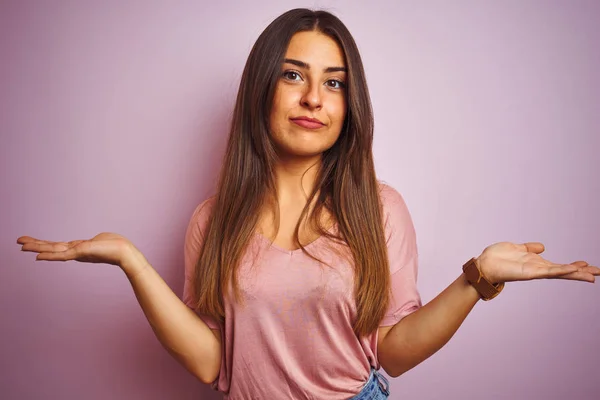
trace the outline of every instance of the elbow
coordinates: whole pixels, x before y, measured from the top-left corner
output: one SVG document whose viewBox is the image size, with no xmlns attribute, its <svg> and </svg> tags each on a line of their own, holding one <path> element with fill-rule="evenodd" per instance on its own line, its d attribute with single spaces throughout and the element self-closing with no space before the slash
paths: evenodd
<svg viewBox="0 0 600 400">
<path fill-rule="evenodd" d="M 198 376 L 197 374 L 197 378 L 203 383 L 207 385 L 210 385 L 216 380 L 217 376 L 207 378 L 203 376 Z"/>
<path fill-rule="evenodd" d="M 392 378 L 396 378 L 406 371 L 401 371 L 397 370 L 387 367 L 387 368 L 382 365 L 382 367 L 388 376 Z"/>
<path fill-rule="evenodd" d="M 399 370 L 391 370 L 389 374 L 386 370 L 386 373 L 392 378 L 396 378 L 402 375 L 410 369 L 401 369 Z"/>
<path fill-rule="evenodd" d="M 214 374 L 201 371 L 192 371 L 192 374 L 201 382 L 207 385 L 211 385 L 217 378 L 218 377 L 218 373 Z"/>
<path fill-rule="evenodd" d="M 218 378 L 220 366 L 216 365 L 206 366 L 208 365 L 202 365 L 195 368 L 191 368 L 190 371 L 198 380 L 205 384 L 210 385 Z"/>
<path fill-rule="evenodd" d="M 396 378 L 403 374 L 411 369 L 414 366 L 410 366 L 402 364 L 398 364 L 392 365 L 388 362 L 389 363 L 382 362 L 382 360 L 380 360 L 380 364 L 383 369 L 389 377 L 394 378 Z"/>
<path fill-rule="evenodd" d="M 381 368 L 383 369 L 388 376 L 394 378 L 398 376 L 396 372 L 390 365 L 384 364 L 384 363 L 381 359 L 379 360 Z"/>
<path fill-rule="evenodd" d="M 209 353 L 189 355 L 187 357 L 181 358 L 186 369 L 200 381 L 205 384 L 210 385 L 216 381 L 220 373 L 222 360 L 221 359 L 221 353 L 220 344 L 211 349 L 214 350 Z"/>
</svg>

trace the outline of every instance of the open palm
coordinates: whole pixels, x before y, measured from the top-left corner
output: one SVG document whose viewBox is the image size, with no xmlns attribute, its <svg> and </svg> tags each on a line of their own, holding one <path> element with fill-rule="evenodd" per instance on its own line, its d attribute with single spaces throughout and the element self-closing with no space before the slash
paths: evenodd
<svg viewBox="0 0 600 400">
<path fill-rule="evenodd" d="M 500 242 L 487 247 L 478 258 L 476 263 L 486 278 L 494 283 L 548 278 L 576 280 L 594 283 L 596 276 L 600 275 L 600 268 L 590 265 L 585 261 L 577 261 L 567 264 L 554 263 L 538 255 L 545 250 L 544 244 L 537 242 L 531 242 L 520 244 L 505 242 Z"/>
<path fill-rule="evenodd" d="M 65 261 L 74 260 L 82 262 L 97 263 L 105 263 L 121 266 L 124 260 L 131 255 L 133 246 L 129 240 L 119 234 L 111 233 L 101 233 L 88 240 L 77 240 L 66 242 L 55 242 L 37 239 L 27 236 L 23 236 L 17 239 L 17 243 L 22 244 L 22 251 L 26 251 L 40 253 L 36 256 L 36 260 L 61 261 Z"/>
</svg>

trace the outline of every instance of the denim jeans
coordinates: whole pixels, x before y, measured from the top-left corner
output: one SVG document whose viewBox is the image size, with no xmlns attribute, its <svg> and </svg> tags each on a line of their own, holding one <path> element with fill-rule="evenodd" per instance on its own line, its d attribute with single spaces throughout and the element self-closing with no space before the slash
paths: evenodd
<svg viewBox="0 0 600 400">
<path fill-rule="evenodd" d="M 380 373 L 371 366 L 371 372 L 368 381 L 358 394 L 349 400 L 384 400 L 388 398 L 389 394 L 389 383 L 387 379 Z"/>
</svg>

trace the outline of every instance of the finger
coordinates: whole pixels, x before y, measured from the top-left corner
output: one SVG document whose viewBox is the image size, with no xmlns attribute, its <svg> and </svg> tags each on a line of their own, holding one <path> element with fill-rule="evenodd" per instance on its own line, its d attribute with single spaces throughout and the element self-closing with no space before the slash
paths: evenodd
<svg viewBox="0 0 600 400">
<path fill-rule="evenodd" d="M 583 268 L 582 267 L 582 272 L 588 273 L 595 276 L 600 276 L 600 268 L 599 268 L 595 266 L 587 266 Z"/>
<path fill-rule="evenodd" d="M 575 265 L 580 268 L 583 268 L 588 266 L 589 264 L 585 261 L 576 261 L 569 264 L 574 265 Z"/>
<path fill-rule="evenodd" d="M 32 243 L 47 244 L 54 244 L 63 243 L 65 242 L 60 242 L 44 240 L 39 239 L 27 236 L 24 236 L 17 239 L 17 243 L 20 244 Z"/>
<path fill-rule="evenodd" d="M 38 240 L 34 238 L 29 236 L 22 236 L 18 238 L 17 241 L 18 244 L 24 244 L 30 242 L 34 242 Z"/>
<path fill-rule="evenodd" d="M 581 269 L 575 265 L 569 264 L 537 264 L 537 263 L 533 265 L 525 265 L 525 269 L 530 273 L 526 274 L 532 277 L 529 279 L 541 279 L 557 277 L 579 271 Z"/>
<path fill-rule="evenodd" d="M 586 282 L 593 283 L 595 282 L 595 278 L 594 275 L 588 272 L 584 271 L 578 271 L 559 276 L 556 276 L 549 279 L 556 279 L 573 280 Z"/>
<path fill-rule="evenodd" d="M 518 246 L 520 247 L 522 251 L 527 252 L 538 254 L 542 253 L 545 249 L 545 247 L 542 243 L 538 242 L 526 242 Z"/>
<path fill-rule="evenodd" d="M 64 261 L 75 260 L 77 257 L 77 251 L 74 249 L 70 249 L 65 251 L 59 252 L 42 252 L 36 256 L 36 261 L 44 260 L 47 261 Z"/>
<path fill-rule="evenodd" d="M 584 273 L 589 274 L 593 276 L 600 276 L 600 268 L 588 264 L 587 262 L 583 261 L 577 261 L 570 264 L 575 265 L 579 267 L 579 271 L 583 272 Z"/>
<path fill-rule="evenodd" d="M 62 243 L 51 244 L 45 243 L 27 242 L 22 247 L 22 251 L 39 252 L 37 253 L 46 252 L 62 252 L 67 250 L 71 247 L 68 244 Z"/>
</svg>

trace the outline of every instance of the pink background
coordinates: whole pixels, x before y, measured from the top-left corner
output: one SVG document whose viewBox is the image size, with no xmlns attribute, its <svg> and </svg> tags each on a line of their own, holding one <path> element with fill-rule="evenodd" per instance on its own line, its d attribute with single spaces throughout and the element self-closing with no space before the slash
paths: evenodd
<svg viewBox="0 0 600 400">
<path fill-rule="evenodd" d="M 211 193 L 227 135 L 227 126 L 243 65 L 252 44 L 268 23 L 282 12 L 298 6 L 324 7 L 341 17 L 355 37 L 364 59 L 376 117 L 375 157 L 378 175 L 405 195 L 417 229 L 421 257 L 419 288 L 427 302 L 458 276 L 462 263 L 497 241 L 543 241 L 548 258 L 562 263 L 583 259 L 599 265 L 600 187 L 598 152 L 600 148 L 600 5 L 593 1 L 412 1 L 390 2 L 304 1 L 218 2 L 182 1 L 14 1 L 0 4 L 0 155 L 1 171 L 0 246 L 2 257 L 0 272 L 0 396 L 4 399 L 220 399 L 177 364 L 157 342 L 123 273 L 116 267 L 98 264 L 34 262 L 34 254 L 20 252 L 15 239 L 23 234 L 56 241 L 89 238 L 104 230 L 122 233 L 134 242 L 179 296 L 183 285 L 183 236 L 194 207 Z M 562 280 L 508 284 L 503 294 L 491 303 L 479 303 L 452 341 L 428 361 L 391 382 L 392 399 L 485 398 L 492 399 L 591 399 L 600 397 L 600 286 Z"/>
</svg>

